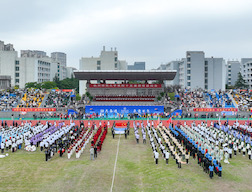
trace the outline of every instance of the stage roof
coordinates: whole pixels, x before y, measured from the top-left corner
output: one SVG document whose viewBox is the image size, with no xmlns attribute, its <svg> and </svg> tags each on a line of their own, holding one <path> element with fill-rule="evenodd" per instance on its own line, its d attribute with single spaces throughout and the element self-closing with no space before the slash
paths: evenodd
<svg viewBox="0 0 252 192">
<path fill-rule="evenodd" d="M 173 80 L 175 77 L 177 71 L 175 70 L 75 70 L 74 73 L 75 77 L 80 80 Z"/>
</svg>

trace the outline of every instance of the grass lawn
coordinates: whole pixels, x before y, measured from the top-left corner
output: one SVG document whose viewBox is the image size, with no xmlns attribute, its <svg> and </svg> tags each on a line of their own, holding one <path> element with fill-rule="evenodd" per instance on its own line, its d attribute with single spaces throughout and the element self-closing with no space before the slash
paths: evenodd
<svg viewBox="0 0 252 192">
<path fill-rule="evenodd" d="M 140 140 L 140 144 L 136 144 L 132 129 L 130 135 L 126 141 L 124 135 L 120 136 L 119 150 L 115 175 L 113 190 L 118 192 L 127 191 L 209 191 L 252 191 L 252 161 L 247 158 L 240 155 L 231 159 L 229 165 L 223 163 L 223 178 L 218 178 L 215 174 L 212 181 L 207 174 L 203 173 L 202 168 L 198 165 L 196 161 L 190 158 L 189 165 L 182 165 L 182 169 L 178 169 L 174 159 L 170 158 L 169 165 L 166 165 L 164 160 L 159 157 L 159 164 L 155 165 L 151 148 L 148 139 L 146 145 L 142 144 L 142 140 Z M 75 159 L 75 153 L 69 161 L 65 153 L 61 159 L 58 154 L 46 163 L 44 153 L 39 151 L 33 152 L 28 152 L 21 150 L 13 154 L 9 152 L 9 156 L 0 160 L 0 191 L 93 191 L 110 191 L 112 180 L 119 136 L 117 134 L 113 140 L 109 129 L 107 137 L 104 142 L 102 150 L 95 161 L 89 161 L 89 148 L 86 148 L 80 159 Z"/>
</svg>

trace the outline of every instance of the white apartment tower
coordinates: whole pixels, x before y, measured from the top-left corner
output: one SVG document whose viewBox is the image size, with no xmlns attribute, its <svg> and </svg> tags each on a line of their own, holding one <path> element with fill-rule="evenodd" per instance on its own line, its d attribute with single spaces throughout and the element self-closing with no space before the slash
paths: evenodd
<svg viewBox="0 0 252 192">
<path fill-rule="evenodd" d="M 252 89 L 252 58 L 242 58 L 241 61 L 241 73 L 243 77 L 243 78 L 246 82 L 249 87 L 249 89 Z"/>
<path fill-rule="evenodd" d="M 0 41 L 0 75 L 9 76 L 11 76 L 11 84 L 12 86 L 17 85 L 19 80 L 15 77 L 18 77 L 19 75 L 19 67 L 17 66 L 18 62 L 18 54 L 16 50 L 14 49 L 12 44 L 7 44 L 5 45 L 3 41 Z"/>
<path fill-rule="evenodd" d="M 167 64 L 160 67 L 160 69 L 173 70 L 177 70 L 177 74 L 173 81 L 170 82 L 171 85 L 179 85 L 183 88 L 190 89 L 198 89 L 200 88 L 204 90 L 209 90 L 213 89 L 217 90 L 222 89 L 220 90 L 225 90 L 226 75 L 225 61 L 221 58 L 215 58 L 213 57 L 209 58 L 205 58 L 205 53 L 202 51 L 186 51 L 186 57 L 178 61 L 172 61 Z"/>
</svg>

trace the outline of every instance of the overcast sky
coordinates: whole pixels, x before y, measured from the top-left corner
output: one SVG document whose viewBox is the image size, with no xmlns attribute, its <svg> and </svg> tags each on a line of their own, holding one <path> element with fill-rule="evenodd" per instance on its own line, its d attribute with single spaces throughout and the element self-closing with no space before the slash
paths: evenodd
<svg viewBox="0 0 252 192">
<path fill-rule="evenodd" d="M 185 52 L 189 50 L 196 51 L 204 51 L 206 56 L 222 57 L 226 60 L 231 59 L 239 59 L 243 57 L 252 57 L 252 0 L 154 0 L 95 0 L 91 1 L 83 0 L 0 0 L 1 11 L 0 24 L 0 39 L 6 43 L 14 44 L 14 48 L 19 52 L 26 49 L 46 51 L 49 56 L 51 52 L 57 51 L 67 53 L 67 66 L 79 67 L 79 58 L 84 57 L 98 56 L 104 45 L 108 51 L 112 46 L 117 48 L 120 60 L 126 60 L 128 64 L 132 64 L 136 61 L 145 61 L 147 69 L 157 68 L 160 64 L 185 57 Z"/>
</svg>

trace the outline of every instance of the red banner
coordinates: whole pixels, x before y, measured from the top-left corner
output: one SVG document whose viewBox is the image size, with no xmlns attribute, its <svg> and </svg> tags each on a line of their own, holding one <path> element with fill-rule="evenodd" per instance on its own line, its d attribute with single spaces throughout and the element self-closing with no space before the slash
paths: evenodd
<svg viewBox="0 0 252 192">
<path fill-rule="evenodd" d="M 193 111 L 200 112 L 215 112 L 230 111 L 238 111 L 238 109 L 236 108 L 194 108 Z"/>
<path fill-rule="evenodd" d="M 160 84 L 89 84 L 89 88 L 160 88 L 163 86 Z"/>
<path fill-rule="evenodd" d="M 127 127 L 127 123 L 125 123 L 117 122 L 116 125 L 118 127 Z"/>
<path fill-rule="evenodd" d="M 12 108 L 12 111 L 15 112 L 49 112 L 56 111 L 56 108 Z"/>
<path fill-rule="evenodd" d="M 54 91 L 60 92 L 58 91 L 65 92 L 73 92 L 73 90 L 71 89 L 57 89 Z"/>
</svg>

